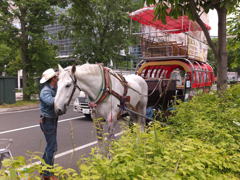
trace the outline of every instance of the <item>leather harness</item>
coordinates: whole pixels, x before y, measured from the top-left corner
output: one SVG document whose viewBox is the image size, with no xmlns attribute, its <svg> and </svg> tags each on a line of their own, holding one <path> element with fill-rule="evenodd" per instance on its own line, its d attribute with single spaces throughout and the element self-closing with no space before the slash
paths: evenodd
<svg viewBox="0 0 240 180">
<path fill-rule="evenodd" d="M 101 70 L 103 71 L 103 88 L 100 90 L 102 91 L 101 96 L 96 98 L 96 100 L 94 101 L 89 102 L 89 106 L 92 108 L 96 107 L 97 105 L 101 103 L 110 95 L 112 95 L 116 97 L 120 102 L 120 106 L 124 107 L 125 103 L 129 103 L 130 101 L 130 96 L 126 96 L 128 91 L 128 87 L 126 79 L 120 74 L 110 72 L 109 70 L 111 69 L 104 67 L 103 67 L 100 65 L 99 65 Z M 124 89 L 123 95 L 121 95 L 112 89 L 111 84 L 110 74 L 119 80 L 122 85 L 123 85 Z"/>
</svg>

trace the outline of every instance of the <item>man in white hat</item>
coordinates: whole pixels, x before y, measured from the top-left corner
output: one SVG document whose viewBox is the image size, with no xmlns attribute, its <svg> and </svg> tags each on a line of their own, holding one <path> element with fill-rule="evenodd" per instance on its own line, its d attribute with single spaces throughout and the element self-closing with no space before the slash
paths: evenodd
<svg viewBox="0 0 240 180">
<path fill-rule="evenodd" d="M 54 154 L 57 150 L 57 129 L 58 115 L 55 113 L 54 108 L 54 98 L 56 94 L 57 88 L 57 83 L 58 79 L 57 74 L 54 70 L 54 69 L 51 68 L 44 71 L 41 78 L 40 83 L 44 85 L 40 93 L 40 102 L 41 118 L 40 125 L 41 129 L 44 134 L 47 143 L 44 154 L 43 153 L 43 158 L 46 164 L 53 166 L 54 162 Z M 46 180 L 56 180 L 57 178 L 52 173 L 48 171 L 44 171 L 43 174 L 43 179 Z"/>
</svg>

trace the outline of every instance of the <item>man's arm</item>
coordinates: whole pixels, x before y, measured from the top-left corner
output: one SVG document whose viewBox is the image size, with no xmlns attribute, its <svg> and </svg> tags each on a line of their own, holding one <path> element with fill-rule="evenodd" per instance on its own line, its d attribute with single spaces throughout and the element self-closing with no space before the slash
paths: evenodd
<svg viewBox="0 0 240 180">
<path fill-rule="evenodd" d="M 48 89 L 43 89 L 40 94 L 40 96 L 41 100 L 49 106 L 52 106 L 54 103 L 54 97 L 52 95 L 51 91 Z"/>
</svg>

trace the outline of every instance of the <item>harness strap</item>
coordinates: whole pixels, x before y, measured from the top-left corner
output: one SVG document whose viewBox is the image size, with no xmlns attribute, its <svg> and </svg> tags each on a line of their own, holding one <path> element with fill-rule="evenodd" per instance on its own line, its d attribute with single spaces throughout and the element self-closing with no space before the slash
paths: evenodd
<svg viewBox="0 0 240 180">
<path fill-rule="evenodd" d="M 128 83 L 122 74 L 118 73 L 114 73 L 110 72 L 111 74 L 112 75 L 119 80 L 123 87 L 124 87 L 124 91 L 123 96 L 122 96 L 117 93 L 118 94 L 114 94 L 116 93 L 115 91 L 111 93 L 116 97 L 118 97 L 118 98 L 120 101 L 120 106 L 123 111 L 125 109 L 125 105 L 126 101 L 128 104 L 130 101 L 130 96 L 126 96 L 128 91 Z"/>
<path fill-rule="evenodd" d="M 130 102 L 130 96 L 126 96 L 127 94 L 128 89 L 127 82 L 123 76 L 116 77 L 118 76 L 112 73 L 110 74 L 113 75 L 120 81 L 124 88 L 124 92 L 122 96 L 111 88 L 111 82 L 109 69 L 105 67 L 102 67 L 103 75 L 103 79 L 104 83 L 102 84 L 105 84 L 103 88 L 103 93 L 93 102 L 89 102 L 89 106 L 91 107 L 95 107 L 99 104 L 103 102 L 110 94 L 114 96 L 118 99 L 119 99 L 120 103 L 120 104 L 124 104 L 126 102 Z"/>
<path fill-rule="evenodd" d="M 77 85 L 77 80 L 74 74 L 74 79 L 71 75 L 70 77 L 72 78 L 74 87 L 72 92 L 68 101 L 67 105 L 68 107 L 70 103 L 75 92 L 76 88 L 80 90 L 78 91 L 81 91 L 80 87 Z"/>
<path fill-rule="evenodd" d="M 122 74 L 118 73 L 116 73 L 108 72 L 112 74 L 110 75 L 112 75 L 118 79 L 123 86 L 124 88 L 124 92 L 123 96 L 126 96 L 128 89 L 129 85 L 128 87 L 128 83 Z"/>
</svg>

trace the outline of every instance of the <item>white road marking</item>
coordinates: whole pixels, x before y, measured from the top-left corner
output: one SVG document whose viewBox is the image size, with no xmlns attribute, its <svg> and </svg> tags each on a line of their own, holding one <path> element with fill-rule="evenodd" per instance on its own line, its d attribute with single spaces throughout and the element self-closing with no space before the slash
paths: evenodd
<svg viewBox="0 0 240 180">
<path fill-rule="evenodd" d="M 31 109 L 20 110 L 12 111 L 8 111 L 0 112 L 0 115 L 5 114 L 10 114 L 19 113 L 31 111 L 39 110 L 41 108 L 29 108 Z M 69 105 L 72 106 L 72 104 Z M 11 109 L 10 107 L 9 109 Z"/>
<path fill-rule="evenodd" d="M 78 151 L 89 147 L 97 144 L 97 141 L 92 141 L 94 142 L 91 142 L 87 144 L 85 144 L 83 145 L 69 150 L 55 155 L 54 159 L 57 159 L 64 156 Z M 29 168 L 33 166 L 34 165 L 40 164 L 42 162 L 38 161 L 36 162 L 35 162 L 26 166 L 25 167 Z M 122 132 L 117 133 L 115 135 L 116 137 L 121 135 L 122 134 L 124 133 Z"/>
<path fill-rule="evenodd" d="M 24 130 L 33 128 L 38 127 L 39 127 L 39 123 L 38 125 L 29 126 L 15 129 L 4 131 L 0 132 L 0 135 L 13 132 Z M 58 123 L 69 121 L 76 119 L 82 118 L 86 116 L 79 116 L 77 117 L 71 118 L 60 120 L 59 119 Z"/>
<path fill-rule="evenodd" d="M 66 155 L 73 153 L 82 149 L 85 149 L 86 148 L 94 145 L 97 144 L 97 141 L 92 141 L 94 142 L 91 142 L 87 144 L 80 146 L 64 152 L 60 153 L 56 155 L 55 154 L 55 159 L 59 158 Z M 122 132 L 118 132 L 120 133 L 116 133 L 115 136 L 119 136 L 124 133 Z"/>
<path fill-rule="evenodd" d="M 32 111 L 41 109 L 39 108 L 35 108 L 33 109 L 20 110 L 16 111 L 11 111 L 7 112 L 9 111 L 3 112 L 1 112 L 0 115 L 5 114 L 7 114 L 18 113 Z"/>
</svg>

